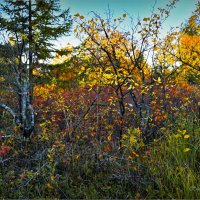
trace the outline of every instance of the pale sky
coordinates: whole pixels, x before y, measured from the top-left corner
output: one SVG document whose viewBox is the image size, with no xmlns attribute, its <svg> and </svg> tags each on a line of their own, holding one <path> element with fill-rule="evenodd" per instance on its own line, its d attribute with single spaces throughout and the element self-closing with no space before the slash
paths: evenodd
<svg viewBox="0 0 200 200">
<path fill-rule="evenodd" d="M 132 16 L 137 19 L 139 15 L 141 19 L 142 18 L 150 16 L 152 9 L 153 5 L 155 4 L 155 0 L 61 0 L 61 4 L 62 8 L 70 8 L 70 12 L 73 16 L 76 12 L 89 18 L 90 11 L 94 11 L 98 13 L 103 16 L 108 8 L 109 7 L 116 17 L 121 15 L 125 12 L 129 13 Z M 163 36 L 171 27 L 175 27 L 180 25 L 181 23 L 186 21 L 192 14 L 195 9 L 195 5 L 197 2 L 197 0 L 179 0 L 175 7 L 171 12 L 169 17 L 164 24 L 163 29 Z M 63 41 L 69 42 L 75 45 L 78 44 L 78 39 L 77 41 L 73 35 L 67 38 L 62 38 L 58 45 L 64 46 L 65 42 Z M 164 7 L 170 0 L 157 0 L 156 7 Z"/>
<path fill-rule="evenodd" d="M 168 0 L 113 0 L 60 0 L 61 9 L 65 9 L 70 8 L 70 12 L 72 16 L 76 13 L 79 13 L 89 19 L 89 12 L 94 11 L 98 13 L 103 17 L 105 13 L 108 8 L 108 6 L 113 13 L 115 17 L 119 17 L 125 12 L 129 13 L 135 20 L 139 16 L 141 19 L 145 17 L 149 17 L 151 13 L 153 5 L 157 2 L 155 7 L 163 7 L 170 1 Z M 199 0 L 178 0 L 180 1 L 176 4 L 176 8 L 172 10 L 169 17 L 164 24 L 162 32 L 164 36 L 168 30 L 172 27 L 179 26 L 181 23 L 186 21 L 192 14 L 195 9 L 195 5 Z M 63 37 L 58 41 L 56 43 L 58 47 L 64 47 L 69 42 L 76 46 L 79 42 L 73 35 L 73 30 L 70 37 Z M 0 3 L 4 2 L 4 0 L 0 0 Z"/>
</svg>

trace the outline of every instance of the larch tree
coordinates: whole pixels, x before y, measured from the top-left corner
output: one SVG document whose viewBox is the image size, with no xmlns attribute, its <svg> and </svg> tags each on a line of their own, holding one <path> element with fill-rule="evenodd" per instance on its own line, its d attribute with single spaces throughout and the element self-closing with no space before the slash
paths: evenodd
<svg viewBox="0 0 200 200">
<path fill-rule="evenodd" d="M 20 124 L 23 130 L 23 135 L 28 138 L 34 129 L 34 113 L 33 109 L 34 95 L 34 71 L 38 69 L 41 71 L 46 69 L 48 59 L 52 58 L 53 54 L 52 53 L 57 51 L 53 42 L 58 38 L 68 33 L 72 24 L 71 17 L 69 13 L 69 9 L 63 11 L 61 10 L 59 1 L 55 0 L 24 0 L 20 1 L 16 0 L 5 0 L 4 3 L 0 4 L 0 26 L 1 34 L 5 40 L 1 42 L 1 69 L 5 69 L 1 75 L 2 80 L 1 84 L 5 84 L 8 91 L 15 95 L 16 101 L 16 105 L 7 105 L 1 97 L 0 102 L 0 107 L 4 109 L 11 114 L 14 120 L 14 124 Z"/>
</svg>

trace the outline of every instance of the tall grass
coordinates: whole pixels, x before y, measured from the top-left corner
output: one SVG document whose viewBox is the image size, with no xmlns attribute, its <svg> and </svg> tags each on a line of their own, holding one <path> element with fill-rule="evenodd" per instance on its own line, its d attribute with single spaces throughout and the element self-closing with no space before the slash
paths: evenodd
<svg viewBox="0 0 200 200">
<path fill-rule="evenodd" d="M 149 174 L 154 179 L 154 184 L 147 187 L 148 193 L 148 198 L 156 198 L 195 199 L 200 198 L 200 176 L 199 172 L 200 168 L 200 129 L 198 124 L 193 124 L 193 122 L 184 120 L 186 119 L 181 119 L 179 125 L 173 129 L 169 130 L 165 129 L 165 134 L 166 138 L 161 141 L 155 141 L 151 145 L 150 149 L 152 154 L 151 158 L 149 162 Z"/>
</svg>

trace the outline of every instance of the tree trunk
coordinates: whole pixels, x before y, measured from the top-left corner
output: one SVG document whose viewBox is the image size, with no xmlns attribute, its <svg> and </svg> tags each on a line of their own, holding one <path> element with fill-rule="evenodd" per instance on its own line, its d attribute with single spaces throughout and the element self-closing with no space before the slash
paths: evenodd
<svg viewBox="0 0 200 200">
<path fill-rule="evenodd" d="M 32 7 L 31 0 L 29 0 L 29 35 L 28 33 L 29 41 L 29 80 L 30 86 L 29 93 L 30 103 L 32 106 L 33 100 L 33 84 L 34 86 L 33 77 L 33 60 L 32 45 L 33 41 L 31 40 L 33 40 L 32 33 Z"/>
</svg>

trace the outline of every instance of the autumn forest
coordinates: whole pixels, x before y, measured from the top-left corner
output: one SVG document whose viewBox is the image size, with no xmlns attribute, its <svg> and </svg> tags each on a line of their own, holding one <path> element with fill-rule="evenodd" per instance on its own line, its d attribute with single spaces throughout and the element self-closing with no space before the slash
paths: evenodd
<svg viewBox="0 0 200 200">
<path fill-rule="evenodd" d="M 179 0 L 166 1 L 165 6 L 158 8 L 154 4 L 151 14 L 143 18 L 133 18 L 129 13 L 125 12 L 119 17 L 114 17 L 111 9 L 107 9 L 104 16 L 92 10 L 86 17 L 79 12 L 72 15 L 70 9 L 63 10 L 59 0 L 2 0 L 0 4 L 0 199 L 31 199 L 35 198 L 86 199 L 200 199 L 200 50 L 200 1 L 196 2 L 196 8 L 190 13 L 190 17 L 178 27 L 172 27 L 164 36 L 162 33 L 163 25 L 176 7 Z M 65 38 L 72 35 L 80 42 L 76 46 L 66 42 L 65 47 L 59 47 L 56 42 L 61 38 Z"/>
</svg>

